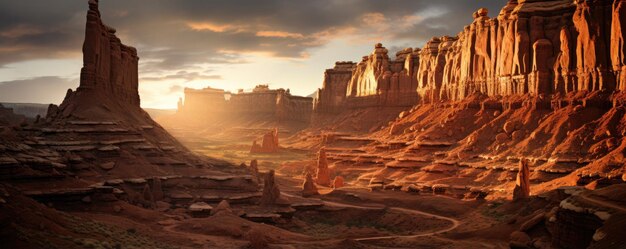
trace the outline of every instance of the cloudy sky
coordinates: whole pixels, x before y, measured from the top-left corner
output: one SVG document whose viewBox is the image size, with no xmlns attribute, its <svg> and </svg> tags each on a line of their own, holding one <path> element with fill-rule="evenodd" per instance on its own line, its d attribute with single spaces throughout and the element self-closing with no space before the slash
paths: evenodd
<svg viewBox="0 0 626 249">
<path fill-rule="evenodd" d="M 107 0 L 100 0 L 100 9 L 104 23 L 116 28 L 123 43 L 138 48 L 140 59 L 140 93 L 143 107 L 173 108 L 184 87 L 215 87 L 233 91 L 242 88 L 248 90 L 261 83 L 277 88 L 289 88 L 293 94 L 309 95 L 321 86 L 324 69 L 332 67 L 335 61 L 349 60 L 356 61 L 371 52 L 375 43 L 381 42 L 392 52 L 407 47 L 422 47 L 431 36 L 455 35 L 472 20 L 472 12 L 483 6 L 490 10 L 489 16 L 494 17 L 507 0 L 316 0 Z M 82 60 L 81 50 L 88 0 L 0 0 L 0 102 L 60 103 L 67 89 L 77 87 Z"/>
</svg>

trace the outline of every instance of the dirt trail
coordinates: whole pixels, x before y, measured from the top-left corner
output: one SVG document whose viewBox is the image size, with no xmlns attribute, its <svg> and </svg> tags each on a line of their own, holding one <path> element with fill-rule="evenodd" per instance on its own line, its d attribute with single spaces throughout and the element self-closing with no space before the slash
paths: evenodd
<svg viewBox="0 0 626 249">
<path fill-rule="evenodd" d="M 381 236 L 371 237 L 353 238 L 357 241 L 380 240 L 385 239 L 408 238 L 415 238 L 419 237 L 430 236 L 447 232 L 456 229 L 460 225 L 460 221 L 456 219 L 449 217 L 438 215 L 430 213 L 411 209 L 396 207 L 390 207 L 389 209 L 399 212 L 416 215 L 420 215 L 449 221 L 453 224 L 450 227 L 443 229 L 437 231 L 413 235 L 397 235 Z M 319 199 L 324 205 L 338 207 L 347 207 L 352 208 L 374 210 L 378 210 L 386 208 L 387 206 L 379 204 L 380 205 L 356 205 L 345 203 L 333 201 L 323 200 Z M 297 197 L 297 196 L 285 193 L 280 194 L 290 197 Z"/>
</svg>

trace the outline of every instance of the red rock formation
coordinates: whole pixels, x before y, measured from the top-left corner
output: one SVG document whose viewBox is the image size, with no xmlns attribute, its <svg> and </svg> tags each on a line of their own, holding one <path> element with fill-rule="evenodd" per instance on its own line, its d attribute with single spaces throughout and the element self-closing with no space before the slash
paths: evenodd
<svg viewBox="0 0 626 249">
<path fill-rule="evenodd" d="M 357 64 L 351 61 L 346 62 L 342 61 L 343 62 L 336 62 L 334 68 L 325 70 L 322 88 L 317 91 L 313 106 L 315 112 L 338 112 L 344 104 L 346 97 L 346 90 L 352 76 L 353 71 Z"/>
<path fill-rule="evenodd" d="M 332 187 L 335 189 L 340 188 L 344 186 L 344 178 L 341 176 L 336 176 L 334 180 L 333 181 Z"/>
<path fill-rule="evenodd" d="M 518 200 L 528 198 L 530 194 L 530 175 L 528 163 L 527 159 L 522 159 L 520 162 L 516 180 L 516 184 L 513 191 L 513 200 Z"/>
<path fill-rule="evenodd" d="M 328 167 L 328 164 L 326 155 L 325 148 L 320 148 L 318 155 L 317 165 L 316 180 L 317 184 L 325 186 L 330 186 L 331 182 L 330 171 Z"/>
<path fill-rule="evenodd" d="M 256 183 L 260 183 L 260 180 L 258 166 L 258 162 L 256 159 L 252 159 L 250 163 L 249 170 L 252 175 L 253 179 Z"/>
<path fill-rule="evenodd" d="M 363 57 L 362 61 L 355 66 L 352 62 L 337 62 L 335 68 L 327 70 L 323 86 L 314 100 L 315 111 L 319 113 L 328 112 L 336 112 L 344 109 L 346 105 L 351 108 L 378 106 L 411 106 L 417 102 L 417 95 L 415 91 L 417 83 L 415 76 L 418 65 L 417 53 L 410 48 L 397 52 L 395 60 L 390 60 L 387 49 L 378 42 L 371 55 Z M 348 72 L 353 72 L 349 77 Z"/>
<path fill-rule="evenodd" d="M 81 70 L 80 85 L 77 91 L 90 90 L 97 91 L 101 93 L 105 93 L 117 99 L 131 104 L 135 106 L 139 106 L 138 84 L 138 58 L 136 49 L 122 44 L 120 40 L 115 34 L 116 30 L 103 24 L 98 7 L 98 0 L 90 0 L 86 27 L 85 38 L 83 46 L 83 67 Z"/>
<path fill-rule="evenodd" d="M 625 19 L 623 1 L 600 0 L 596 1 L 543 0 L 523 1 L 510 0 L 495 18 L 489 18 L 487 9 L 480 9 L 474 13 L 474 21 L 455 37 L 434 37 L 420 50 L 407 49 L 398 53 L 396 61 L 390 62 L 385 48 L 377 44 L 372 54 L 363 58 L 354 71 L 347 88 L 346 107 L 385 106 L 398 99 L 394 94 L 398 89 L 401 93 L 408 89 L 418 92 L 420 102 L 429 103 L 441 100 L 461 100 L 478 91 L 489 96 L 527 94 L 536 95 L 584 91 L 626 89 L 626 76 L 621 72 L 625 65 L 624 39 L 622 29 Z M 317 106 L 333 105 L 327 98 L 319 96 Z M 400 68 L 398 62 L 404 58 L 404 68 Z M 341 92 L 334 88 L 332 92 Z M 413 98 L 413 104 L 418 102 Z"/>
<path fill-rule="evenodd" d="M 302 196 L 304 197 L 308 197 L 316 195 L 319 195 L 319 193 L 316 185 L 311 174 L 307 173 L 305 177 L 305 181 L 303 182 L 302 189 Z"/>
<path fill-rule="evenodd" d="M 574 25 L 578 33 L 576 50 L 577 62 L 578 89 L 591 91 L 603 89 L 613 90 L 615 86 L 614 81 L 614 75 L 608 71 L 611 67 L 610 59 L 609 55 L 610 51 L 608 46 L 611 35 L 609 34 L 611 22 L 607 17 L 611 16 L 611 1 L 586 1 L 578 0 L 576 3 L 576 10 L 573 17 Z"/>
<path fill-rule="evenodd" d="M 255 139 L 250 150 L 250 153 L 274 153 L 279 151 L 278 130 L 276 127 L 274 130 L 269 132 L 264 135 L 262 141 L 262 145 L 258 145 Z"/>
<path fill-rule="evenodd" d="M 263 206 L 268 206 L 276 204 L 278 199 L 280 198 L 280 191 L 276 183 L 275 182 L 275 172 L 274 170 L 270 170 L 267 174 L 264 179 L 264 184 L 263 193 L 260 201 L 260 205 Z"/>
<path fill-rule="evenodd" d="M 610 51 L 612 64 L 612 68 L 616 75 L 616 89 L 622 91 L 626 90 L 626 58 L 624 30 L 626 27 L 626 2 L 619 0 L 613 3 L 611 22 L 611 33 L 610 42 L 611 40 Z"/>
</svg>

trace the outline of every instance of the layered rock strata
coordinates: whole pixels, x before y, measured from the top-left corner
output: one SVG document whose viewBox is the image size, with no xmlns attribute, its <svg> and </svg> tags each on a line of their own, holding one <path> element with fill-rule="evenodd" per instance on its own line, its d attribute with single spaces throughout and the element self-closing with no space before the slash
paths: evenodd
<svg viewBox="0 0 626 249">
<path fill-rule="evenodd" d="M 137 51 L 135 48 L 122 44 L 119 38 L 115 34 L 117 30 L 103 24 L 100 13 L 98 9 L 98 0 L 90 0 L 86 27 L 85 38 L 83 46 L 83 65 L 80 76 L 80 85 L 77 91 L 96 91 L 106 94 L 119 100 L 135 106 L 139 106 L 138 84 L 138 60 Z"/>
<path fill-rule="evenodd" d="M 535 1 L 510 0 L 496 17 L 490 19 L 488 10 L 483 8 L 473 13 L 474 21 L 455 36 L 434 37 L 421 49 L 408 48 L 397 53 L 395 61 L 389 59 L 387 50 L 380 44 L 353 69 L 351 78 L 346 85 L 345 77 L 326 77 L 315 101 L 316 111 L 323 112 L 340 108 L 399 105 L 422 103 L 431 103 L 441 100 L 461 100 L 476 92 L 491 96 L 564 94 L 577 91 L 613 91 L 626 89 L 626 78 L 622 72 L 625 67 L 623 26 L 626 21 L 623 1 L 600 0 L 596 1 L 543 0 Z M 346 99 L 328 97 L 340 92 L 345 83 Z"/>
</svg>

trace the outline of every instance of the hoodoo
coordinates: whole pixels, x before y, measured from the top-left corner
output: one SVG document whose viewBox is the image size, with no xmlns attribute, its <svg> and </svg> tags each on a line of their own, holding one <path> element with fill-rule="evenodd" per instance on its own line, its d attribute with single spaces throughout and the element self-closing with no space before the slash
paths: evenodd
<svg viewBox="0 0 626 249">
<path fill-rule="evenodd" d="M 524 159 L 520 160 L 515 186 L 513 192 L 513 200 L 518 200 L 528 198 L 530 194 L 530 173 L 528 164 L 528 160 Z"/>
<path fill-rule="evenodd" d="M 328 163 L 326 155 L 326 151 L 325 148 L 321 148 L 318 153 L 317 165 L 316 180 L 317 184 L 325 186 L 330 186 L 331 182 L 330 170 L 328 167 Z"/>
</svg>

